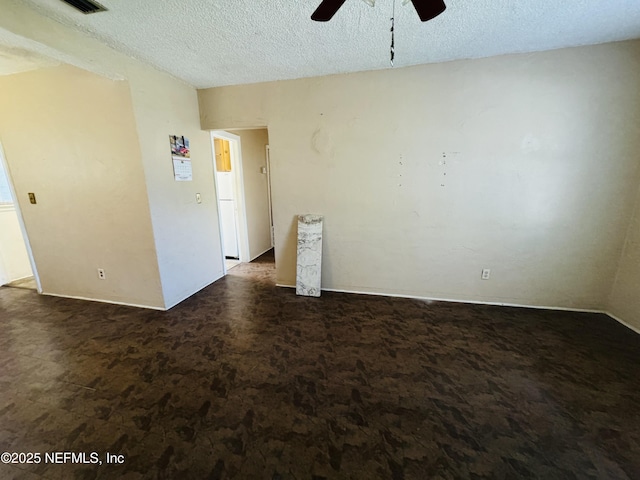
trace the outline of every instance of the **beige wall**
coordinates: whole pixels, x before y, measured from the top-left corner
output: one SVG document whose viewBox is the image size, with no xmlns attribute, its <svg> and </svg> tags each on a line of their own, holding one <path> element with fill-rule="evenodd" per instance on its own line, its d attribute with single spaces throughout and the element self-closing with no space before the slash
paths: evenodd
<svg viewBox="0 0 640 480">
<path fill-rule="evenodd" d="M 632 327 L 640 333 L 640 190 L 639 190 L 633 219 L 629 227 L 624 249 L 620 259 L 619 268 L 611 294 L 608 311 Z"/>
<path fill-rule="evenodd" d="M 212 155 L 209 136 L 200 130 L 197 98 L 195 89 L 181 81 L 115 51 L 98 41 L 41 15 L 18 0 L 0 0 L 2 11 L 0 26 L 6 36 L 17 38 L 24 44 L 59 60 L 82 67 L 110 78 L 128 80 L 127 91 L 134 122 L 126 128 L 137 139 L 137 167 L 142 173 L 142 177 L 130 180 L 131 185 L 142 198 L 151 219 L 153 242 L 149 250 L 156 257 L 155 268 L 160 273 L 162 307 L 167 308 L 186 298 L 222 275 L 222 260 L 213 174 Z M 194 182 L 174 182 L 168 137 L 175 134 L 188 136 L 191 142 Z M 91 99 L 87 107 L 99 112 L 99 105 Z M 80 254 L 75 262 L 85 265 L 89 260 Z M 195 193 L 202 193 L 202 204 L 196 204 Z M 119 116 L 105 116 L 105 121 L 119 121 Z M 86 189 L 91 190 L 92 183 L 88 181 Z"/>
<path fill-rule="evenodd" d="M 0 135 L 29 238 L 44 293 L 162 307 L 163 303 L 141 158 L 128 83 L 121 81 L 113 81 L 72 67 L 62 66 L 8 76 L 0 77 Z M 33 205 L 28 202 L 27 192 L 34 192 L 38 203 Z M 105 269 L 106 280 L 98 279 L 97 268 Z"/>
<path fill-rule="evenodd" d="M 0 285 L 8 283 L 12 281 L 31 276 L 32 271 L 24 240 L 22 234 L 16 210 L 11 206 L 0 205 Z"/>
<path fill-rule="evenodd" d="M 325 214 L 324 286 L 330 288 L 443 298 L 583 308 L 604 308 L 622 250 L 638 181 L 639 42 L 629 42 L 549 52 L 292 81 L 214 89 L 200 92 L 200 125 L 207 130 L 269 125 L 272 157 L 278 276 L 280 284 L 294 283 L 295 245 L 294 215 L 306 212 Z M 50 154 L 42 146 L 41 158 L 17 167 L 29 184 L 18 188 L 53 192 L 63 173 L 85 174 L 82 191 L 56 206 L 69 215 L 50 212 L 69 231 L 91 224 L 77 240 L 83 244 L 66 268 L 95 271 L 94 262 L 117 257 L 106 274 L 125 275 L 118 262 L 127 263 L 127 252 L 111 252 L 98 259 L 89 244 L 103 245 L 115 234 L 96 219 L 108 211 L 99 209 L 95 198 L 116 189 L 128 205 L 131 197 L 142 202 L 116 219 L 122 224 L 122 248 L 143 249 L 126 268 L 143 263 L 130 282 L 143 287 L 122 288 L 153 305 L 170 306 L 221 274 L 221 258 L 208 138 L 199 131 L 194 90 L 181 82 L 114 51 L 96 41 L 40 15 L 15 0 L 1 0 L 0 28 L 61 59 L 114 78 L 126 78 L 129 84 L 112 82 L 114 105 L 104 105 L 104 112 L 125 112 L 124 141 L 132 144 L 131 157 L 139 156 L 138 165 L 120 165 L 127 185 L 100 182 L 113 152 L 99 140 L 91 141 L 91 150 L 106 166 L 78 162 L 76 155 L 85 157 L 86 144 L 54 168 L 41 160 Z M 165 147 L 169 133 L 190 135 L 194 152 L 194 183 L 173 182 Z M 43 237 L 58 228 L 40 205 L 27 215 Z M 631 284 L 623 258 L 611 303 Z M 35 135 L 26 131 L 12 140 L 11 155 L 23 156 L 18 145 Z M 73 125 L 101 138 L 102 130 L 83 120 Z M 31 126 L 51 115 L 48 107 L 28 120 Z M 77 115 L 95 113 L 101 105 L 92 94 L 90 113 L 81 108 Z M 51 146 L 58 127 L 39 132 Z M 69 295 L 85 277 L 60 285 Z M 479 281 L 480 268 L 492 268 L 492 280 Z M 149 238 L 144 209 L 152 219 L 152 243 Z M 37 177 L 29 167 L 40 161 L 44 169 Z M 113 299 L 124 292 L 98 291 Z M 195 193 L 203 193 L 203 205 L 195 205 Z M 64 242 L 54 236 L 53 243 L 66 252 Z M 47 253 L 55 269 L 62 265 Z M 188 240 L 188 254 L 180 257 Z M 156 255 L 154 266 L 146 260 Z M 138 141 L 128 138 L 134 130 Z"/>
<path fill-rule="evenodd" d="M 254 85 L 217 88 L 199 91 L 202 127 L 209 130 L 268 124 L 270 137 L 278 283 L 292 285 L 295 280 L 295 214 L 303 213 L 325 214 L 323 277 L 324 288 L 464 300 L 589 309 L 605 308 L 637 188 L 640 117 L 640 43 L 636 41 L 539 53 Z M 491 280 L 480 280 L 481 268 L 491 268 Z"/>
<path fill-rule="evenodd" d="M 267 129 L 251 129 L 249 130 L 229 130 L 230 133 L 240 136 L 243 169 L 243 178 L 249 247 L 249 256 L 251 261 L 271 248 L 270 217 L 269 212 L 267 175 L 260 170 L 266 167 L 266 146 L 269 142 Z"/>
<path fill-rule="evenodd" d="M 150 207 L 165 305 L 168 309 L 222 276 L 223 268 L 214 178 L 213 157 L 210 135 L 200 129 L 197 96 L 195 89 L 157 72 L 138 71 L 130 77 L 133 104 L 141 148 Z M 189 138 L 193 178 L 192 182 L 175 182 L 169 144 L 169 135 L 183 135 Z M 201 194 L 202 204 L 196 203 L 196 192 Z"/>
</svg>

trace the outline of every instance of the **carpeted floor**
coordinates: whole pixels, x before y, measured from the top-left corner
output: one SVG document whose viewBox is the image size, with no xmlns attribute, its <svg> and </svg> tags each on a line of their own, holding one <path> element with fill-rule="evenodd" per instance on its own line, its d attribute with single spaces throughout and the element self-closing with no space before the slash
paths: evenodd
<svg viewBox="0 0 640 480">
<path fill-rule="evenodd" d="M 1 479 L 363 479 L 470 479 L 555 478 L 640 479 L 640 337 L 604 315 L 468 305 L 325 292 L 320 299 L 295 297 L 294 290 L 274 287 L 273 257 L 268 255 L 233 268 L 227 276 L 166 313 L 43 296 L 27 290 L 0 288 L 0 452 L 41 452 L 41 464 L 0 465 Z M 44 452 L 96 452 L 103 464 L 44 463 Z M 124 463 L 106 463 L 106 452 L 123 455 Z"/>
<path fill-rule="evenodd" d="M 241 264 L 242 263 L 238 260 L 234 259 L 225 259 L 225 264 L 227 271 Z"/>
</svg>

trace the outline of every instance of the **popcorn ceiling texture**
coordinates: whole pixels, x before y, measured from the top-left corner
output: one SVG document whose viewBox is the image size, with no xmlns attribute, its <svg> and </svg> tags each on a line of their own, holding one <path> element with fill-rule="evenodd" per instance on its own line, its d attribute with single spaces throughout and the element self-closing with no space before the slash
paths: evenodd
<svg viewBox="0 0 640 480">
<path fill-rule="evenodd" d="M 24 0 L 42 13 L 100 39 L 112 47 L 164 70 L 198 88 L 317 76 L 331 74 L 389 68 L 390 28 L 393 0 L 377 0 L 374 9 L 359 0 L 348 0 L 329 24 L 313 22 L 309 17 L 321 0 L 100 0 L 110 11 L 86 16 L 57 0 Z M 591 0 L 447 0 L 447 12 L 429 22 L 422 24 L 411 4 L 403 6 L 401 0 L 396 0 L 396 32 L 395 67 L 533 51 L 640 38 L 640 2 L 636 0 L 610 0 L 606 2 Z"/>
</svg>

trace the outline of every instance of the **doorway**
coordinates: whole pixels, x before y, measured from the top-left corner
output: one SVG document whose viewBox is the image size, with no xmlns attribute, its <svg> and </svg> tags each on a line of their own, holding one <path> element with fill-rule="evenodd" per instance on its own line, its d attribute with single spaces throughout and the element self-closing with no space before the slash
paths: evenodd
<svg viewBox="0 0 640 480">
<path fill-rule="evenodd" d="M 237 194 L 234 182 L 234 175 L 236 166 L 234 161 L 233 169 L 230 157 L 230 141 L 222 138 L 214 138 L 216 157 L 216 173 L 218 188 L 218 199 L 220 206 L 220 210 L 225 258 L 231 261 L 235 260 L 239 262 L 239 250 L 238 235 Z"/>
<path fill-rule="evenodd" d="M 265 148 L 266 162 L 267 186 L 268 201 L 269 215 L 269 221 L 270 233 L 271 247 L 274 248 L 275 246 L 275 235 L 273 213 L 272 197 L 271 176 L 271 158 L 270 147 L 268 143 Z"/>
<path fill-rule="evenodd" d="M 41 293 L 41 289 L 30 247 L 19 206 L 2 146 L 0 144 L 0 285 L 35 290 Z"/>
<path fill-rule="evenodd" d="M 242 179 L 242 163 L 240 137 L 225 131 L 214 131 L 212 135 L 216 192 L 217 196 L 220 221 L 220 227 L 225 267 L 225 272 L 240 263 L 249 261 L 247 240 L 246 213 L 244 209 L 244 187 Z"/>
<path fill-rule="evenodd" d="M 215 177 L 221 235 L 226 271 L 240 262 L 244 263 L 252 261 L 273 248 L 271 192 L 268 130 L 264 128 L 260 128 L 220 131 L 212 131 Z"/>
</svg>

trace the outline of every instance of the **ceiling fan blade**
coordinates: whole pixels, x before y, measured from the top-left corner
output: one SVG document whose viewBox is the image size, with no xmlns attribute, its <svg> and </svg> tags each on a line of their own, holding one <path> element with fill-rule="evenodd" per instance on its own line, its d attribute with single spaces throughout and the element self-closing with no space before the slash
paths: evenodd
<svg viewBox="0 0 640 480">
<path fill-rule="evenodd" d="M 421 21 L 424 22 L 428 21 L 436 17 L 442 13 L 446 10 L 446 6 L 443 0 L 411 0 L 418 15 Z"/>
<path fill-rule="evenodd" d="M 315 21 L 325 22 L 330 20 L 345 2 L 347 0 L 323 0 L 322 2 L 312 15 L 311 19 Z"/>
</svg>

